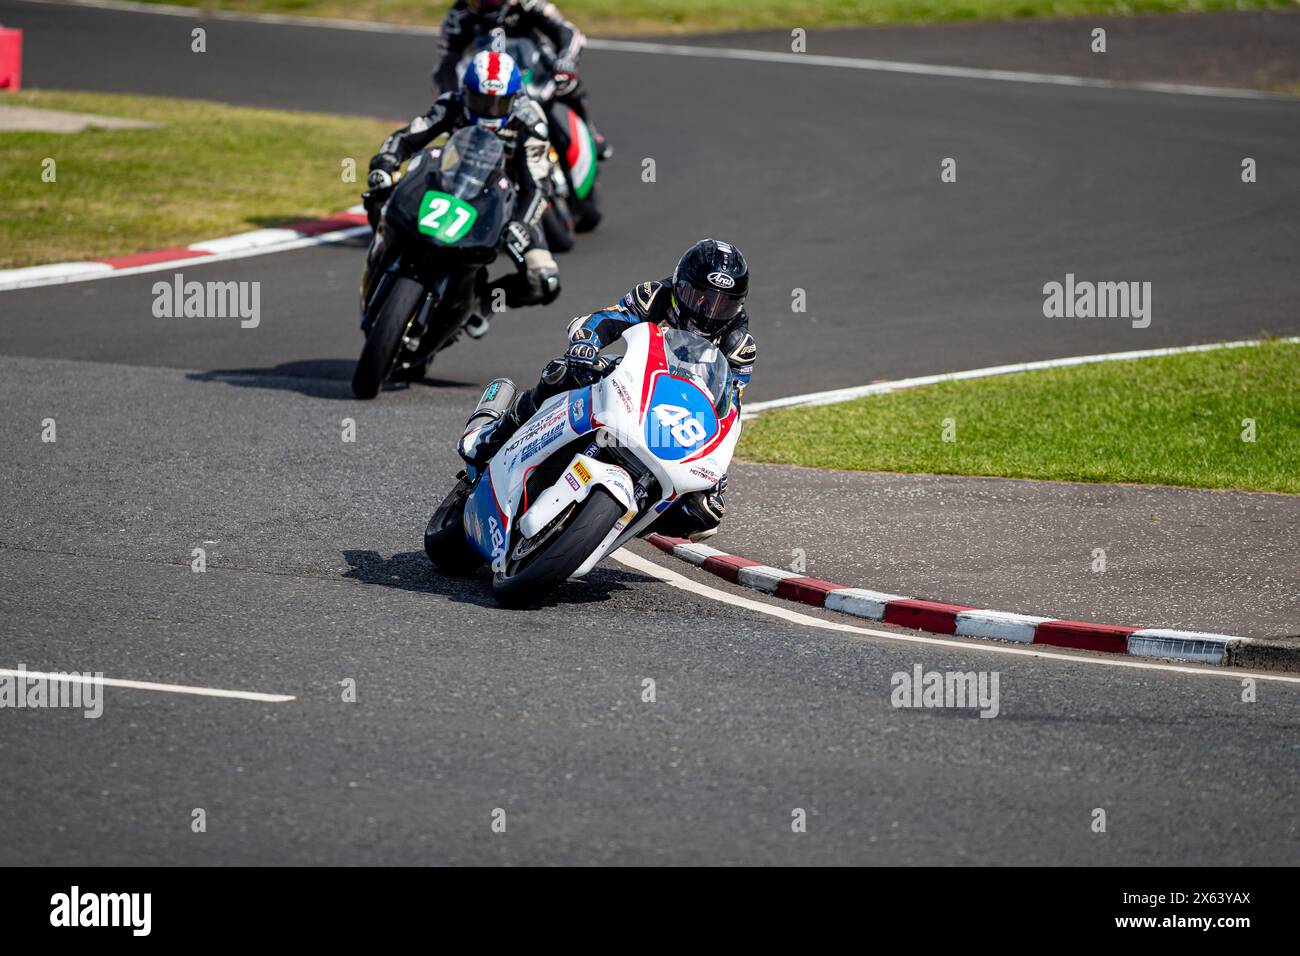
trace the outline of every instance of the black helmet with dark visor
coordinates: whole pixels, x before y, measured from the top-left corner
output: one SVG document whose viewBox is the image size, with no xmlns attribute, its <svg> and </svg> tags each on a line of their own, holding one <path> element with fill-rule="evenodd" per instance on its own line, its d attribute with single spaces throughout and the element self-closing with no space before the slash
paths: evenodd
<svg viewBox="0 0 1300 956">
<path fill-rule="evenodd" d="M 730 325 L 741 313 L 748 291 L 748 269 L 746 260 L 740 250 L 727 243 L 711 239 L 705 239 L 693 245 L 680 259 L 672 279 L 673 308 L 680 326 L 711 338 Z"/>
</svg>

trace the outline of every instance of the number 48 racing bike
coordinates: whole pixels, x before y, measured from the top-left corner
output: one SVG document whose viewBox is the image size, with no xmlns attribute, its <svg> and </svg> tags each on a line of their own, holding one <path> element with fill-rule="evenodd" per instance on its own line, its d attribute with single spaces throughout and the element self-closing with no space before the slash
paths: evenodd
<svg viewBox="0 0 1300 956">
<path fill-rule="evenodd" d="M 626 354 L 619 360 L 604 363 L 594 384 L 550 397 L 478 474 L 464 473 L 430 519 L 425 535 L 425 551 L 436 566 L 449 573 L 469 574 L 490 562 L 494 597 L 504 606 L 521 607 L 536 603 L 570 577 L 582 578 L 601 560 L 633 537 L 649 533 L 655 520 L 683 494 L 712 487 L 727 470 L 741 431 L 738 395 L 728 360 L 713 343 L 690 332 L 643 322 L 625 331 Z M 516 390 L 510 380 L 500 379 L 490 385 L 478 407 L 508 408 Z"/>
</svg>

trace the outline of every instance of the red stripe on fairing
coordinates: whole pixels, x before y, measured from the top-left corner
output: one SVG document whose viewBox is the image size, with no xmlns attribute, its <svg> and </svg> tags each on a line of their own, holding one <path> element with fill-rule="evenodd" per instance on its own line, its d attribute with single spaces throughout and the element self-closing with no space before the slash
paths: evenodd
<svg viewBox="0 0 1300 956">
<path fill-rule="evenodd" d="M 644 421 L 648 404 L 653 394 L 655 376 L 667 370 L 667 365 L 664 352 L 663 335 L 662 330 L 656 325 L 652 325 L 647 352 L 647 360 L 643 377 L 643 390 L 640 419 Z"/>
<path fill-rule="evenodd" d="M 538 465 L 526 467 L 523 486 L 523 505 L 521 512 L 528 510 L 528 478 L 532 470 L 540 466 Z"/>
<path fill-rule="evenodd" d="M 694 454 L 683 459 L 683 463 L 696 460 L 707 455 L 723 441 L 738 418 L 738 412 L 734 405 L 728 416 L 719 423 L 719 427 L 712 440 Z"/>
</svg>

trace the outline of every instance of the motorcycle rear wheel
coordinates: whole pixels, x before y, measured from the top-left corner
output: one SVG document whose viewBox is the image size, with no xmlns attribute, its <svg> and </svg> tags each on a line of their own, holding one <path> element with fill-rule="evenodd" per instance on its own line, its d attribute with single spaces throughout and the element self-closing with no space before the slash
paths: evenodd
<svg viewBox="0 0 1300 956">
<path fill-rule="evenodd" d="M 485 563 L 485 559 L 466 539 L 463 519 L 465 503 L 473 488 L 463 477 L 438 507 L 429 521 L 424 534 L 424 545 L 426 554 L 434 565 L 446 573 L 461 575 L 471 574 Z"/>
<path fill-rule="evenodd" d="M 582 233 L 594 230 L 600 222 L 603 217 L 600 207 L 599 188 L 597 183 L 593 183 L 591 191 L 585 199 L 581 200 L 574 198 L 571 202 L 571 207 L 573 214 L 575 232 Z"/>
<path fill-rule="evenodd" d="M 571 251 L 575 244 L 574 225 L 572 215 L 566 207 L 562 209 L 552 204 L 543 215 L 542 224 L 549 250 L 553 253 L 562 254 Z"/>
</svg>

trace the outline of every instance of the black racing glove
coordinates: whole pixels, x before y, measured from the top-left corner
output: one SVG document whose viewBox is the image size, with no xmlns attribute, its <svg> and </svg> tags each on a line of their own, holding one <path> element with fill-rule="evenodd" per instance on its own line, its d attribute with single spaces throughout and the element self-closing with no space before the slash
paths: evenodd
<svg viewBox="0 0 1300 956">
<path fill-rule="evenodd" d="M 601 364 L 599 340 L 588 330 L 581 330 L 587 333 L 587 338 L 573 341 L 564 355 L 564 361 L 572 378 L 583 386 L 592 383 L 598 376 L 599 368 Z"/>
<path fill-rule="evenodd" d="M 367 182 L 369 189 L 361 196 L 372 230 L 377 226 L 380 213 L 384 204 L 390 196 L 396 180 L 391 173 L 382 169 L 372 169 L 369 173 Z"/>
</svg>

